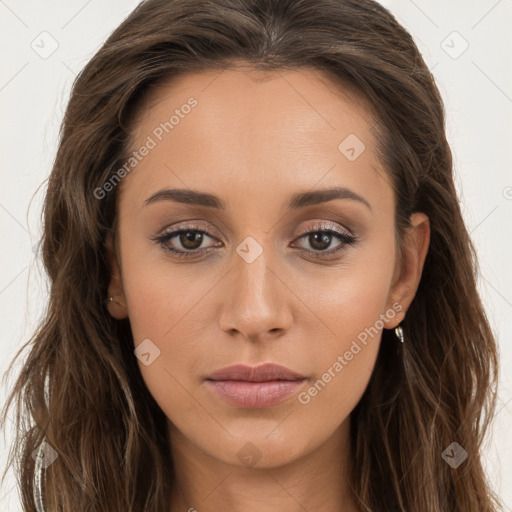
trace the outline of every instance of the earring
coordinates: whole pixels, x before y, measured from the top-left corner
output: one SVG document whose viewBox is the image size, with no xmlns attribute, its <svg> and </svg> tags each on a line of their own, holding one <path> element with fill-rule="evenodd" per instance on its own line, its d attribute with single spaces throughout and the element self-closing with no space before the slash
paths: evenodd
<svg viewBox="0 0 512 512">
<path fill-rule="evenodd" d="M 117 304 L 121 306 L 123 306 L 122 304 L 115 300 L 114 300 L 112 296 L 110 296 L 106 301 L 107 304 L 111 302 L 115 302 Z"/>
<path fill-rule="evenodd" d="M 395 334 L 401 343 L 404 343 L 404 336 L 403 329 L 401 325 L 400 325 L 395 328 Z"/>
</svg>

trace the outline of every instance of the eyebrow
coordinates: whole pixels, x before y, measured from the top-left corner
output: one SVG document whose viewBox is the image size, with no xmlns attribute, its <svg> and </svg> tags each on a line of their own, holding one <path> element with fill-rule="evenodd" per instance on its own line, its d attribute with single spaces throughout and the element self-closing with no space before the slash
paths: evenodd
<svg viewBox="0 0 512 512">
<path fill-rule="evenodd" d="M 189 189 L 162 189 L 157 192 L 144 201 L 144 206 L 162 201 L 172 201 L 181 203 L 197 205 L 222 210 L 226 210 L 226 203 L 219 197 L 212 194 Z M 350 189 L 343 187 L 334 187 L 336 188 L 323 189 L 298 193 L 293 195 L 289 203 L 288 208 L 293 210 L 307 206 L 326 202 L 337 199 L 346 199 L 358 201 L 363 204 L 371 210 L 371 206 L 367 200 Z"/>
</svg>

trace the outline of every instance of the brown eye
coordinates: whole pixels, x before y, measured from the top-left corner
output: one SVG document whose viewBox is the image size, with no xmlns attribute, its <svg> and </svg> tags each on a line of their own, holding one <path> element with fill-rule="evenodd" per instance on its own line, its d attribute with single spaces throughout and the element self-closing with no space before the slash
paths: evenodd
<svg viewBox="0 0 512 512">
<path fill-rule="evenodd" d="M 304 240 L 309 247 L 302 246 L 302 249 L 315 257 L 326 257 L 340 252 L 348 247 L 357 243 L 357 237 L 327 225 L 320 224 L 312 227 L 309 231 L 303 231 L 298 240 Z M 334 249 L 330 249 L 331 246 L 336 239 L 338 243 Z"/>
<path fill-rule="evenodd" d="M 312 233 L 308 235 L 308 240 L 312 248 L 322 251 L 328 248 L 331 242 L 333 237 L 329 234 L 325 232 L 315 232 L 317 233 Z"/>
<path fill-rule="evenodd" d="M 182 231 L 178 236 L 179 241 L 184 248 L 191 250 L 199 249 L 203 241 L 203 233 L 195 231 Z"/>
<path fill-rule="evenodd" d="M 219 242 L 213 244 L 209 247 L 202 247 L 203 243 L 209 238 L 215 239 L 211 233 L 195 226 L 185 226 L 165 233 L 152 239 L 156 243 L 157 243 L 166 251 L 177 256 L 198 256 L 210 251 L 212 246 L 218 246 Z"/>
</svg>

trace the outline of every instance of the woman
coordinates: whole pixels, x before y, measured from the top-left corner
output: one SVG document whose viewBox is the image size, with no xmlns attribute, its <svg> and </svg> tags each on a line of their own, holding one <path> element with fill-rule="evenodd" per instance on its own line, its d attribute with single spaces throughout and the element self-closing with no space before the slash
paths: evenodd
<svg viewBox="0 0 512 512">
<path fill-rule="evenodd" d="M 496 346 L 476 288 L 476 254 L 463 221 L 453 181 L 451 154 L 445 137 L 443 105 L 434 81 L 410 35 L 378 3 L 335 0 L 196 0 L 146 0 L 123 22 L 77 77 L 65 116 L 57 157 L 49 182 L 44 211 L 43 257 L 52 285 L 46 317 L 31 341 L 30 352 L 5 409 L 17 403 L 18 436 L 14 446 L 24 511 L 238 511 L 491 511 L 500 506 L 483 473 L 479 449 L 494 409 L 498 366 Z"/>
</svg>

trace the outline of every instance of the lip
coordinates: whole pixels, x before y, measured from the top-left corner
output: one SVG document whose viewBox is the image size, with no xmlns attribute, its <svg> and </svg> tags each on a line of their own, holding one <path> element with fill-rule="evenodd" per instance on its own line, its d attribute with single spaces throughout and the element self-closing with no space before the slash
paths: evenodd
<svg viewBox="0 0 512 512">
<path fill-rule="evenodd" d="M 301 380 L 307 377 L 278 364 L 270 363 L 266 363 L 258 366 L 249 366 L 242 364 L 237 364 L 223 368 L 214 372 L 206 378 L 209 380 L 242 380 L 248 382 L 267 382 L 277 380 Z"/>
<path fill-rule="evenodd" d="M 213 373 L 204 380 L 211 390 L 230 404 L 238 407 L 251 409 L 267 407 L 280 403 L 293 394 L 302 386 L 308 378 L 283 366 L 269 363 L 254 367 L 243 365 L 236 365 L 224 368 Z"/>
</svg>

